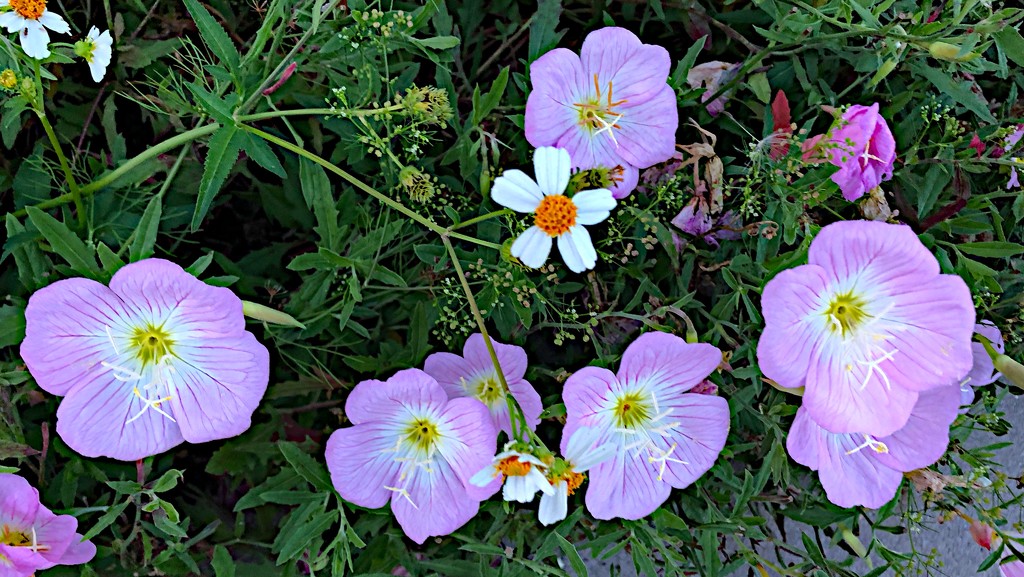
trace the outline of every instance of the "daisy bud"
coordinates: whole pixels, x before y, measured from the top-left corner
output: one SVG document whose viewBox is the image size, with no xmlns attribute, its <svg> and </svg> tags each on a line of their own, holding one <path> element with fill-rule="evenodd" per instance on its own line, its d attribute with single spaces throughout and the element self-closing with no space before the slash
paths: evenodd
<svg viewBox="0 0 1024 577">
<path fill-rule="evenodd" d="M 17 84 L 17 77 L 14 71 L 10 69 L 4 69 L 0 74 L 0 85 L 5 89 L 9 90 L 15 88 Z"/>
</svg>

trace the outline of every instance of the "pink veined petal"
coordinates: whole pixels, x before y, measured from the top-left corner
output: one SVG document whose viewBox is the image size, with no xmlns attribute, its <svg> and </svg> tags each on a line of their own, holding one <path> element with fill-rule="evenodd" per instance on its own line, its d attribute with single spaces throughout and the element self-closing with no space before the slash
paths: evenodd
<svg viewBox="0 0 1024 577">
<path fill-rule="evenodd" d="M 823 267 L 835 281 L 856 278 L 858 287 L 886 286 L 890 283 L 901 280 L 911 284 L 920 284 L 940 273 L 936 259 L 920 241 L 909 226 L 872 221 L 843 221 L 823 227 L 810 245 L 807 262 Z"/>
<path fill-rule="evenodd" d="M 629 164 L 621 156 L 615 143 L 607 130 L 600 133 L 578 125 L 575 129 L 567 131 L 558 141 L 556 145 L 560 148 L 567 150 L 571 156 L 573 168 L 588 169 L 604 167 L 609 169 Z M 615 131 L 616 136 L 619 131 Z"/>
<path fill-rule="evenodd" d="M 906 425 L 894 434 L 878 439 L 888 447 L 888 452 L 871 455 L 881 463 L 897 471 L 905 472 L 929 466 L 939 460 L 946 451 L 949 439 L 949 427 L 957 417 L 961 396 L 959 386 L 954 384 L 921 393 Z"/>
<path fill-rule="evenodd" d="M 465 358 L 456 354 L 445 352 L 438 352 L 430 355 L 425 360 L 423 370 L 437 381 L 444 389 L 449 399 L 464 397 L 471 393 L 464 388 L 469 382 L 470 378 L 476 371 Z"/>
<path fill-rule="evenodd" d="M 878 508 L 891 500 L 895 495 L 902 480 L 902 473 L 886 466 L 873 458 L 874 452 L 869 448 L 847 454 L 852 451 L 864 440 L 861 435 L 834 434 L 828 436 L 825 442 L 826 450 L 820 461 L 819 478 L 830 501 L 840 507 L 864 506 L 871 508 Z"/>
<path fill-rule="evenodd" d="M 969 386 L 982 386 L 990 384 L 996 380 L 999 376 L 995 369 L 993 361 L 984 346 L 979 342 L 972 342 L 972 367 L 965 377 Z M 993 348 L 998 353 L 1005 352 L 1005 346 L 999 329 L 991 321 L 985 320 L 975 325 L 975 333 L 983 336 L 989 340 Z"/>
<path fill-rule="evenodd" d="M 642 335 L 629 345 L 623 355 L 617 375 L 619 382 L 628 387 L 635 385 L 646 385 L 659 395 L 683 393 L 702 381 L 712 373 L 722 362 L 722 352 L 711 344 L 701 343 L 689 343 L 677 336 L 660 332 L 651 332 Z"/>
<path fill-rule="evenodd" d="M 730 425 L 730 414 L 727 400 L 721 397 L 695 394 L 683 394 L 674 399 L 664 401 L 661 405 L 662 410 L 671 409 L 671 415 L 664 420 L 681 423 L 668 431 L 667 437 L 658 440 L 657 447 L 661 452 L 642 454 L 642 458 L 657 458 L 667 456 L 685 463 L 666 460 L 664 473 L 660 471 L 660 463 L 655 463 L 663 481 L 675 488 L 683 489 L 693 483 L 713 466 L 725 444 Z"/>
<path fill-rule="evenodd" d="M 786 443 L 787 451 L 794 461 L 809 468 L 813 471 L 817 471 L 821 466 L 822 462 L 828 459 L 826 455 L 827 449 L 826 444 L 829 433 L 813 421 L 805 407 L 800 407 L 789 430 Z"/>
<path fill-rule="evenodd" d="M 38 568 L 47 565 L 47 561 L 37 552 L 28 547 L 16 547 L 0 543 L 0 577 L 31 577 Z"/>
<path fill-rule="evenodd" d="M 447 535 L 459 528 L 475 516 L 479 508 L 480 501 L 469 495 L 465 486 L 446 461 L 438 460 L 432 466 L 433 472 L 427 473 L 418 468 L 408 479 L 408 488 L 409 498 L 401 497 L 396 494 L 392 501 L 392 511 L 406 535 L 416 543 L 421 544 L 429 537 Z"/>
<path fill-rule="evenodd" d="M 634 166 L 627 164 L 620 164 L 621 172 L 619 180 L 615 181 L 611 187 L 613 197 L 618 200 L 628 196 L 633 192 L 637 185 L 639 180 L 639 170 Z"/>
<path fill-rule="evenodd" d="M 70 391 L 58 407 L 56 428 L 59 435 L 72 449 L 86 457 L 107 457 L 124 461 L 133 461 L 164 452 L 180 444 L 184 439 L 177 424 L 148 405 L 140 395 L 152 399 L 165 391 L 145 391 L 141 382 L 127 382 L 116 380 L 111 372 L 106 371 L 83 377 L 83 382 Z M 165 402 L 159 409 L 167 413 L 167 406 Z M 132 391 L 136 386 L 139 390 L 139 396 Z"/>
<path fill-rule="evenodd" d="M 377 420 L 389 420 L 403 407 L 417 408 L 435 405 L 444 405 L 448 397 L 444 390 L 432 376 L 418 369 L 406 369 L 396 373 L 386 381 L 370 380 L 360 382 L 350 393 L 345 406 L 345 414 L 354 425 Z"/>
<path fill-rule="evenodd" d="M 180 428 L 182 436 L 190 442 L 197 443 L 233 437 L 247 430 L 251 424 L 251 417 L 262 399 L 269 381 L 269 352 L 251 333 L 245 332 L 237 336 L 221 338 L 208 338 L 198 342 L 175 345 L 175 353 L 181 360 L 173 362 L 174 373 L 169 376 L 174 385 L 171 389 L 171 400 L 166 403 Z"/>
<path fill-rule="evenodd" d="M 521 213 L 532 213 L 538 207 L 544 196 L 536 182 L 523 172 L 516 169 L 507 170 L 496 179 L 491 190 L 491 198 L 495 203 Z"/>
<path fill-rule="evenodd" d="M 552 247 L 552 239 L 537 226 L 531 226 L 518 237 L 513 243 L 510 251 L 512 255 L 517 258 L 525 265 L 534 269 L 539 268 L 546 263 Z"/>
<path fill-rule="evenodd" d="M 667 482 L 657 480 L 658 471 L 656 465 L 648 461 L 645 455 L 633 456 L 632 451 L 626 452 L 624 445 L 611 459 L 600 464 L 590 470 L 588 487 L 585 498 L 587 509 L 596 519 L 606 520 L 616 518 L 636 520 L 649 515 L 667 500 L 672 488 Z"/>
<path fill-rule="evenodd" d="M 492 338 L 491 341 L 503 373 L 509 382 L 522 379 L 525 375 L 528 364 L 528 359 L 525 351 L 522 347 L 500 343 Z M 468 364 L 474 372 L 494 371 L 493 363 L 483 337 L 480 333 L 475 333 L 468 338 L 464 345 L 463 354 Z"/>
<path fill-rule="evenodd" d="M 594 427 L 603 433 L 611 427 L 610 413 L 604 410 L 609 396 L 621 387 L 615 374 L 604 368 L 588 366 L 572 374 L 564 383 L 562 395 L 567 414 L 560 445 L 560 451 L 564 456 L 568 448 L 569 441 L 580 426 Z"/>
<path fill-rule="evenodd" d="M 1024 577 L 1024 562 L 1015 559 L 1015 560 L 1005 563 L 999 565 L 999 569 L 1002 577 Z"/>
<path fill-rule="evenodd" d="M 552 147 L 540 147 L 535 150 L 533 159 L 537 183 L 539 188 L 545 196 L 554 195 L 562 195 L 566 191 L 571 173 L 571 159 L 569 153 L 563 149 Z"/>
<path fill-rule="evenodd" d="M 71 543 L 57 563 L 63 565 L 76 565 L 90 562 L 95 556 L 97 550 L 95 545 L 90 541 L 83 541 L 83 535 L 75 533 L 73 536 Z"/>
<path fill-rule="evenodd" d="M 578 55 L 567 49 L 557 48 L 546 53 L 531 64 L 530 69 L 531 83 L 533 88 L 527 100 L 524 125 L 526 137 L 530 144 L 535 147 L 555 145 L 567 132 L 578 129 L 579 113 L 574 105 L 582 101 L 589 80 L 584 76 Z"/>
<path fill-rule="evenodd" d="M 768 282 L 763 291 L 761 302 L 761 308 L 765 318 L 765 328 L 758 342 L 757 353 L 758 363 L 764 375 L 785 387 L 793 388 L 803 386 L 814 353 L 824 335 L 806 318 L 817 308 L 818 297 L 826 291 L 828 282 L 825 270 L 815 265 L 804 265 L 781 272 Z"/>
<path fill-rule="evenodd" d="M 401 434 L 400 426 L 392 422 L 378 421 L 336 430 L 327 441 L 325 457 L 334 487 L 343 498 L 359 506 L 370 508 L 379 508 L 384 506 L 392 496 L 402 498 L 384 487 L 396 487 L 399 482 L 402 463 L 395 460 L 396 454 L 395 449 Z"/>
<path fill-rule="evenodd" d="M 60 563 L 62 558 L 72 543 L 76 533 L 78 522 L 72 515 L 55 515 L 44 507 L 41 506 L 36 520 L 33 525 L 36 533 L 35 537 L 38 544 L 43 546 L 40 550 L 41 557 L 45 560 L 45 564 L 38 566 L 38 570 L 52 567 Z"/>
<path fill-rule="evenodd" d="M 540 415 L 543 411 L 543 403 L 539 395 L 531 383 L 523 379 L 519 379 L 514 381 L 509 382 L 509 388 L 511 393 L 523 411 L 527 424 L 531 430 L 535 430 L 540 422 Z"/>
<path fill-rule="evenodd" d="M 597 224 L 607 219 L 611 212 L 616 207 L 616 202 L 610 190 L 605 189 L 584 190 L 575 194 L 571 199 L 577 208 L 577 223 L 581 225 L 592 225 Z"/>
<path fill-rule="evenodd" d="M 21 355 L 39 386 L 51 394 L 65 395 L 83 379 L 83 375 L 93 370 L 100 370 L 100 362 L 113 360 L 116 355 L 110 338 L 130 337 L 131 327 L 139 323 L 118 296 L 100 283 L 82 278 L 60 280 L 32 294 L 26 309 L 26 336 L 20 347 Z"/>
<path fill-rule="evenodd" d="M 499 484 L 493 484 L 482 488 L 472 484 L 470 480 L 476 473 L 490 465 L 496 448 L 497 430 L 490 421 L 486 406 L 474 399 L 462 398 L 449 401 L 440 418 L 443 439 L 437 446 L 438 453 L 451 468 L 452 472 L 465 487 L 464 492 L 477 501 L 487 499 L 497 491 Z"/>
<path fill-rule="evenodd" d="M 580 273 L 593 268 L 596 264 L 597 255 L 588 232 L 583 226 L 576 224 L 568 231 L 557 238 L 559 251 L 568 268 L 575 273 Z"/>
<path fill-rule="evenodd" d="M 38 491 L 23 478 L 17 475 L 2 472 L 0 476 L 0 525 L 6 525 L 16 529 L 27 529 L 34 524 L 39 509 L 41 509 Z"/>
<path fill-rule="evenodd" d="M 675 93 L 670 86 L 663 84 L 661 89 L 649 100 L 641 104 L 627 103 L 616 109 L 623 117 L 616 122 L 620 128 L 616 130 L 617 153 L 626 163 L 639 168 L 645 168 L 670 159 L 675 152 L 676 132 L 678 125 L 678 111 Z"/>
<path fill-rule="evenodd" d="M 834 433 L 868 433 L 877 437 L 892 434 L 906 424 L 912 408 L 918 397 L 917 393 L 895 384 L 886 387 L 886 382 L 875 373 L 868 378 L 870 367 L 853 361 L 845 361 L 839 357 L 845 345 L 833 342 L 829 350 L 811 357 L 803 402 L 811 416 L 818 424 Z M 881 367 L 888 375 L 892 361 L 883 363 Z"/>
<path fill-rule="evenodd" d="M 607 99 L 608 83 L 612 83 L 612 97 L 614 101 L 626 99 L 631 104 L 641 104 L 646 102 L 666 84 L 672 62 L 667 50 L 660 46 L 643 44 L 630 30 L 616 27 L 606 27 L 588 34 L 581 49 L 580 59 L 589 82 L 593 83 L 592 76 L 596 74 L 603 98 Z"/>
</svg>

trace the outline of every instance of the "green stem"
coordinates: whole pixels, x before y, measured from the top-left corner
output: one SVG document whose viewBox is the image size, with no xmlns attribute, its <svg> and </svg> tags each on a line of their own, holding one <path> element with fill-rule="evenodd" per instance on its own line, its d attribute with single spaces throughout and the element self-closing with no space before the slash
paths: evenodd
<svg viewBox="0 0 1024 577">
<path fill-rule="evenodd" d="M 449 227 L 449 231 L 457 230 L 457 229 L 462 228 L 496 217 L 511 214 L 513 214 L 513 211 L 509 209 L 502 209 L 500 210 L 494 211 L 472 218 Z"/>
<path fill-rule="evenodd" d="M 36 104 L 35 111 L 58 158 L 70 190 L 70 195 L 75 205 L 80 228 L 85 229 L 87 224 L 85 211 L 81 193 L 70 166 L 54 131 L 46 116 L 43 98 L 43 92 L 39 60 L 34 60 L 35 84 L 38 97 Z"/>
<path fill-rule="evenodd" d="M 244 122 L 255 121 L 281 117 L 293 116 L 312 115 L 334 116 L 345 118 L 372 116 L 388 112 L 393 112 L 403 109 L 402 105 L 395 104 L 391 106 L 373 109 L 354 109 L 350 110 L 335 108 L 311 108 L 280 110 L 276 110 L 259 113 L 238 116 L 237 120 Z"/>
</svg>

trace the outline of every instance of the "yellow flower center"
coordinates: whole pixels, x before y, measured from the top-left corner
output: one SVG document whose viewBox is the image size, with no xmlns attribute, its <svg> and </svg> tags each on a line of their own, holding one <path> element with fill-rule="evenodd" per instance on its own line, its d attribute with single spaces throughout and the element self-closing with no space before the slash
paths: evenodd
<svg viewBox="0 0 1024 577">
<path fill-rule="evenodd" d="M 532 464 L 528 462 L 520 461 L 518 456 L 510 456 L 497 463 L 496 467 L 500 472 L 506 476 L 524 476 L 528 474 L 532 468 Z"/>
<path fill-rule="evenodd" d="M 617 427 L 621 429 L 631 429 L 636 428 L 646 423 L 650 417 L 650 412 L 648 404 L 642 396 L 636 392 L 630 392 L 618 398 L 614 411 L 614 417 Z"/>
<path fill-rule="evenodd" d="M 9 69 L 4 69 L 0 74 L 0 86 L 7 89 L 13 89 L 17 84 L 17 78 L 16 74 L 13 70 Z"/>
<path fill-rule="evenodd" d="M 573 495 L 575 490 L 579 488 L 585 478 L 585 474 L 573 471 L 571 471 L 564 474 L 561 478 L 567 482 L 568 495 Z"/>
<path fill-rule="evenodd" d="M 825 314 L 828 318 L 829 323 L 833 332 L 838 332 L 843 336 L 850 334 L 867 316 L 863 309 L 865 304 L 862 299 L 851 292 L 847 292 L 833 297 Z"/>
<path fill-rule="evenodd" d="M 35 532 L 29 533 L 15 530 L 5 524 L 0 531 L 0 544 L 16 547 L 29 547 L 36 551 L 44 552 L 49 550 L 49 547 L 38 543 L 34 537 Z"/>
<path fill-rule="evenodd" d="M 593 75 L 595 94 L 587 101 L 577 103 L 573 105 L 578 111 L 578 125 L 592 132 L 608 132 L 608 136 L 615 140 L 612 130 L 620 128 L 617 123 L 624 116 L 616 111 L 616 107 L 626 103 L 626 99 L 615 101 L 613 97 L 613 83 L 609 81 L 605 94 L 603 94 L 597 73 Z"/>
<path fill-rule="evenodd" d="M 27 19 L 33 20 L 37 20 L 42 16 L 46 9 L 46 0 L 9 0 L 10 5 L 14 12 Z"/>
<path fill-rule="evenodd" d="M 576 224 L 577 208 L 572 200 L 560 194 L 556 194 L 545 197 L 535 211 L 535 225 L 550 237 L 557 237 L 567 232 Z"/>
<path fill-rule="evenodd" d="M 173 355 L 172 348 L 174 343 L 169 334 L 164 330 L 162 326 L 158 327 L 148 323 L 146 327 L 136 327 L 130 340 L 131 347 L 136 351 L 136 355 L 144 367 L 150 363 L 157 363 L 166 357 Z"/>
<path fill-rule="evenodd" d="M 500 400 L 504 400 L 504 388 L 492 375 L 481 379 L 478 383 L 475 395 L 480 401 L 489 406 Z"/>
<path fill-rule="evenodd" d="M 417 450 L 428 454 L 432 453 L 435 442 L 439 439 L 440 435 L 435 424 L 429 420 L 421 418 L 412 422 L 405 431 L 405 439 L 414 445 Z"/>
</svg>

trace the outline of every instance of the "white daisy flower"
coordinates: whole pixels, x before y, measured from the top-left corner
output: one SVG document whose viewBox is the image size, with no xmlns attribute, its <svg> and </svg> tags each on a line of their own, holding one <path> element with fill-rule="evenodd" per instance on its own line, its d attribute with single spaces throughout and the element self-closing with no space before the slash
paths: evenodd
<svg viewBox="0 0 1024 577">
<path fill-rule="evenodd" d="M 78 41 L 75 45 L 75 53 L 85 59 L 89 66 L 92 77 L 95 82 L 101 82 L 111 61 L 113 40 L 109 30 L 100 33 L 97 27 L 92 26 L 85 39 Z"/>
<path fill-rule="evenodd" d="M 46 0 L 0 0 L 0 9 L 7 7 L 11 9 L 0 12 L 0 25 L 6 28 L 9 33 L 18 32 L 21 46 L 29 57 L 39 59 L 47 58 L 50 54 L 48 47 L 49 35 L 46 29 L 62 34 L 66 34 L 70 32 L 69 24 L 59 15 L 46 9 Z"/>
<path fill-rule="evenodd" d="M 615 447 L 609 443 L 598 444 L 602 433 L 599 429 L 588 427 L 580 427 L 570 438 L 565 451 L 564 460 L 557 461 L 550 471 L 548 479 L 554 490 L 550 493 L 546 492 L 542 495 L 538 511 L 538 520 L 544 525 L 549 525 L 566 518 L 568 496 L 580 487 L 585 477 L 584 472 L 610 458 L 615 454 Z"/>
<path fill-rule="evenodd" d="M 507 450 L 494 456 L 492 463 L 474 475 L 470 480 L 471 484 L 481 487 L 486 487 L 497 478 L 504 477 L 503 498 L 507 501 L 516 501 L 522 503 L 530 502 L 538 491 L 548 494 L 555 492 L 544 473 L 545 466 L 541 461 L 532 455 L 512 450 Z"/>
<path fill-rule="evenodd" d="M 553 239 L 557 239 L 559 251 L 570 270 L 579 273 L 594 267 L 598 258 L 590 237 L 584 226 L 596 224 L 606 219 L 617 203 L 608 189 L 579 191 L 570 198 L 564 195 L 571 175 L 571 160 L 567 150 L 552 147 L 536 148 L 534 155 L 535 181 L 520 170 L 508 170 L 496 180 L 492 189 L 492 200 L 515 211 L 534 214 L 534 224 L 515 240 L 510 253 L 531 268 L 539 268 L 545 263 L 550 252 Z"/>
</svg>

